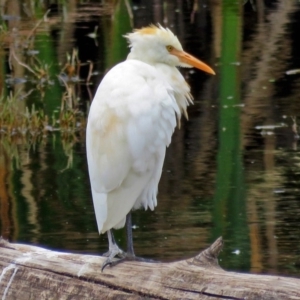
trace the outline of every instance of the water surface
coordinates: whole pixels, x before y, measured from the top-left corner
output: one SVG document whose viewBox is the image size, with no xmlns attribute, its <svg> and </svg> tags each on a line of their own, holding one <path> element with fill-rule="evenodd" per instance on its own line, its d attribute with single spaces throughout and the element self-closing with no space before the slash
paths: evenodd
<svg viewBox="0 0 300 300">
<path fill-rule="evenodd" d="M 191 87 L 196 102 L 189 108 L 189 121 L 183 120 L 181 130 L 176 130 L 167 153 L 159 187 L 158 206 L 155 211 L 136 211 L 133 215 L 135 251 L 138 255 L 168 261 L 194 256 L 220 236 L 226 241 L 219 262 L 223 268 L 230 270 L 299 276 L 300 266 L 300 199 L 299 195 L 300 167 L 298 124 L 300 113 L 300 72 L 290 70 L 300 69 L 300 46 L 298 36 L 300 28 L 300 6 L 298 1 L 273 1 L 258 1 L 262 5 L 253 6 L 252 2 L 212 1 L 195 1 L 197 5 L 187 1 L 133 1 L 130 12 L 122 0 L 114 5 L 108 3 L 101 5 L 96 0 L 83 5 L 71 0 L 65 5 L 52 5 L 47 20 L 39 25 L 29 47 L 17 46 L 23 37 L 28 35 L 47 10 L 47 6 L 23 8 L 22 1 L 8 1 L 3 13 L 2 25 L 16 34 L 2 41 L 0 83 L 5 95 L 12 93 L 25 96 L 18 98 L 18 111 L 25 111 L 26 104 L 41 108 L 50 116 L 59 110 L 67 91 L 72 102 L 82 113 L 83 122 L 75 133 L 59 132 L 48 132 L 36 138 L 21 137 L 2 133 L 0 141 L 0 234 L 11 241 L 37 245 L 63 251 L 98 254 L 107 250 L 107 237 L 98 235 L 92 204 L 86 163 L 84 121 L 95 90 L 107 70 L 127 56 L 128 48 L 122 35 L 134 28 L 158 22 L 171 28 L 178 36 L 186 50 L 213 66 L 217 74 L 213 77 L 195 70 L 182 70 Z M 11 57 L 12 47 L 21 62 L 33 67 L 32 57 L 28 53 L 37 57 L 41 65 L 49 64 L 49 79 L 41 84 L 28 69 Z M 73 52 L 76 48 L 82 66 L 70 77 L 64 68 Z M 115 234 L 120 246 L 125 248 L 125 231 L 119 229 Z M 58 75 L 65 76 L 65 82 L 58 79 Z"/>
</svg>

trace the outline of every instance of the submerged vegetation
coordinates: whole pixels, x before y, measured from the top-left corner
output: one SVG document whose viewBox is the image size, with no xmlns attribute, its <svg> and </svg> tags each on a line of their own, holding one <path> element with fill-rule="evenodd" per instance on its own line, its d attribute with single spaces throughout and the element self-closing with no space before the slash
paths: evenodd
<svg viewBox="0 0 300 300">
<path fill-rule="evenodd" d="M 32 17 L 25 19 L 24 23 L 20 24 L 20 16 L 3 14 L 0 26 L 0 43 L 5 51 L 1 50 L 2 62 L 7 61 L 7 65 L 2 63 L 2 75 L 0 79 L 0 138 L 1 146 L 10 144 L 9 151 L 13 155 L 12 146 L 21 143 L 30 146 L 43 139 L 50 134 L 59 133 L 63 143 L 73 142 L 84 132 L 89 101 L 82 102 L 77 93 L 79 85 L 85 85 L 88 90 L 93 72 L 93 66 L 92 62 L 81 63 L 78 57 L 78 50 L 74 48 L 64 54 L 65 62 L 54 60 L 55 54 L 52 47 L 44 43 L 48 34 L 46 26 L 49 26 L 48 14 L 50 10 L 45 13 L 38 21 Z M 83 66 L 88 68 L 88 74 L 86 79 L 80 79 L 80 70 Z M 70 149 L 66 145 L 64 149 Z"/>
<path fill-rule="evenodd" d="M 60 131 L 65 135 L 72 134 L 85 127 L 85 118 L 82 112 L 75 108 L 70 107 L 67 103 L 68 95 L 64 95 L 61 104 L 61 108 L 59 112 L 53 112 L 52 116 L 48 116 L 43 109 L 36 109 L 35 105 L 25 106 L 25 110 L 19 110 L 19 103 L 26 100 L 21 97 L 19 97 L 11 93 L 6 96 L 2 95 L 0 98 L 0 131 L 1 135 L 8 135 L 35 136 L 55 131 Z"/>
</svg>

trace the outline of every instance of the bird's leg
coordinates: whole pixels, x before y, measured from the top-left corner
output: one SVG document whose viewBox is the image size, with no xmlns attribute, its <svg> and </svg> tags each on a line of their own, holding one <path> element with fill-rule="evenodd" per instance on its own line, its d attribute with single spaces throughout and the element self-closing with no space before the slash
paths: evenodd
<svg viewBox="0 0 300 300">
<path fill-rule="evenodd" d="M 121 256 L 122 256 L 119 260 L 115 260 L 113 261 L 108 259 L 103 265 L 102 268 L 102 272 L 107 265 L 114 266 L 124 261 L 133 261 L 148 262 L 152 263 L 154 262 L 158 262 L 151 259 L 147 259 L 140 257 L 135 256 L 133 245 L 132 224 L 131 212 L 129 212 L 126 217 L 126 222 L 127 242 L 127 253 L 122 252 Z M 111 232 L 110 234 L 108 230 L 108 234 L 109 234 L 113 237 Z M 115 242 L 116 247 L 118 247 L 116 244 Z"/>
<path fill-rule="evenodd" d="M 103 256 L 109 257 L 112 253 L 118 253 L 115 255 L 119 255 L 119 254 L 124 256 L 124 252 L 119 248 L 115 240 L 112 230 L 108 230 L 107 233 L 109 244 L 109 251 L 103 254 Z"/>
<path fill-rule="evenodd" d="M 102 271 L 104 270 L 106 266 L 111 265 L 109 266 L 113 266 L 125 260 L 129 260 L 134 259 L 135 256 L 133 247 L 133 243 L 132 226 L 131 212 L 129 212 L 126 217 L 126 222 L 127 244 L 127 253 L 124 253 L 118 246 L 113 235 L 113 234 L 112 230 L 108 230 L 107 233 L 109 244 L 109 251 L 103 254 L 103 256 L 107 256 L 108 258 L 104 263 L 102 266 Z M 121 259 L 113 261 L 114 256 L 121 256 Z"/>
<path fill-rule="evenodd" d="M 135 257 L 133 246 L 133 242 L 132 225 L 132 221 L 131 212 L 129 212 L 126 217 L 126 224 L 127 242 L 127 257 Z"/>
<path fill-rule="evenodd" d="M 126 223 L 127 241 L 127 252 L 125 257 L 116 262 L 116 264 L 124 260 L 138 261 L 145 262 L 158 262 L 151 259 L 147 259 L 140 257 L 135 256 L 133 245 L 132 223 L 132 217 L 131 212 L 129 212 L 126 217 Z"/>
<path fill-rule="evenodd" d="M 112 230 L 108 230 L 107 233 L 109 244 L 109 251 L 102 255 L 108 257 L 104 263 L 103 262 L 102 269 L 101 268 L 102 272 L 106 266 L 111 265 L 113 260 L 116 256 L 125 257 L 126 253 L 125 255 L 124 251 L 119 248 L 117 244 L 113 235 Z"/>
</svg>

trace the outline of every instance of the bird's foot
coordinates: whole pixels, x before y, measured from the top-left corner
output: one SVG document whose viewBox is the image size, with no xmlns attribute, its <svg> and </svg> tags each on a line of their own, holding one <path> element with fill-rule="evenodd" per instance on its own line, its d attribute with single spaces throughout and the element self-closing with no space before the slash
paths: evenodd
<svg viewBox="0 0 300 300">
<path fill-rule="evenodd" d="M 114 244 L 113 247 L 110 248 L 108 252 L 104 253 L 103 256 L 108 257 L 102 266 L 101 270 L 103 273 L 104 268 L 108 265 L 112 264 L 113 261 L 116 256 L 120 257 L 120 259 L 124 258 L 126 255 L 127 254 L 116 245 L 118 244 Z"/>
<path fill-rule="evenodd" d="M 130 254 L 132 253 L 127 253 L 123 252 L 123 257 L 119 258 L 121 259 L 113 260 L 108 258 L 104 263 L 102 266 L 102 271 L 108 266 L 112 267 L 117 265 L 117 264 L 121 263 L 125 261 L 135 261 L 151 263 L 160 262 L 151 259 L 141 258 L 143 257 L 138 257 L 134 255 Z"/>
</svg>

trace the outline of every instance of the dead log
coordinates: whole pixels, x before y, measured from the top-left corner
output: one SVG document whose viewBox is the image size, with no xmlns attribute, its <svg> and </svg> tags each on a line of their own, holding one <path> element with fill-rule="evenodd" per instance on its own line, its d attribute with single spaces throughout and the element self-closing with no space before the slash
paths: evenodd
<svg viewBox="0 0 300 300">
<path fill-rule="evenodd" d="M 5 300 L 14 299 L 81 299 L 190 299 L 277 299 L 300 299 L 300 279 L 276 276 L 247 274 L 226 271 L 220 268 L 217 257 L 222 248 L 222 238 L 218 238 L 215 243 L 195 257 L 190 259 L 168 263 L 124 262 L 111 268 L 107 267 L 102 274 L 101 268 L 104 258 L 100 256 L 83 255 L 51 251 L 39 247 L 17 244 L 12 244 L 0 239 L 0 297 Z"/>
</svg>

